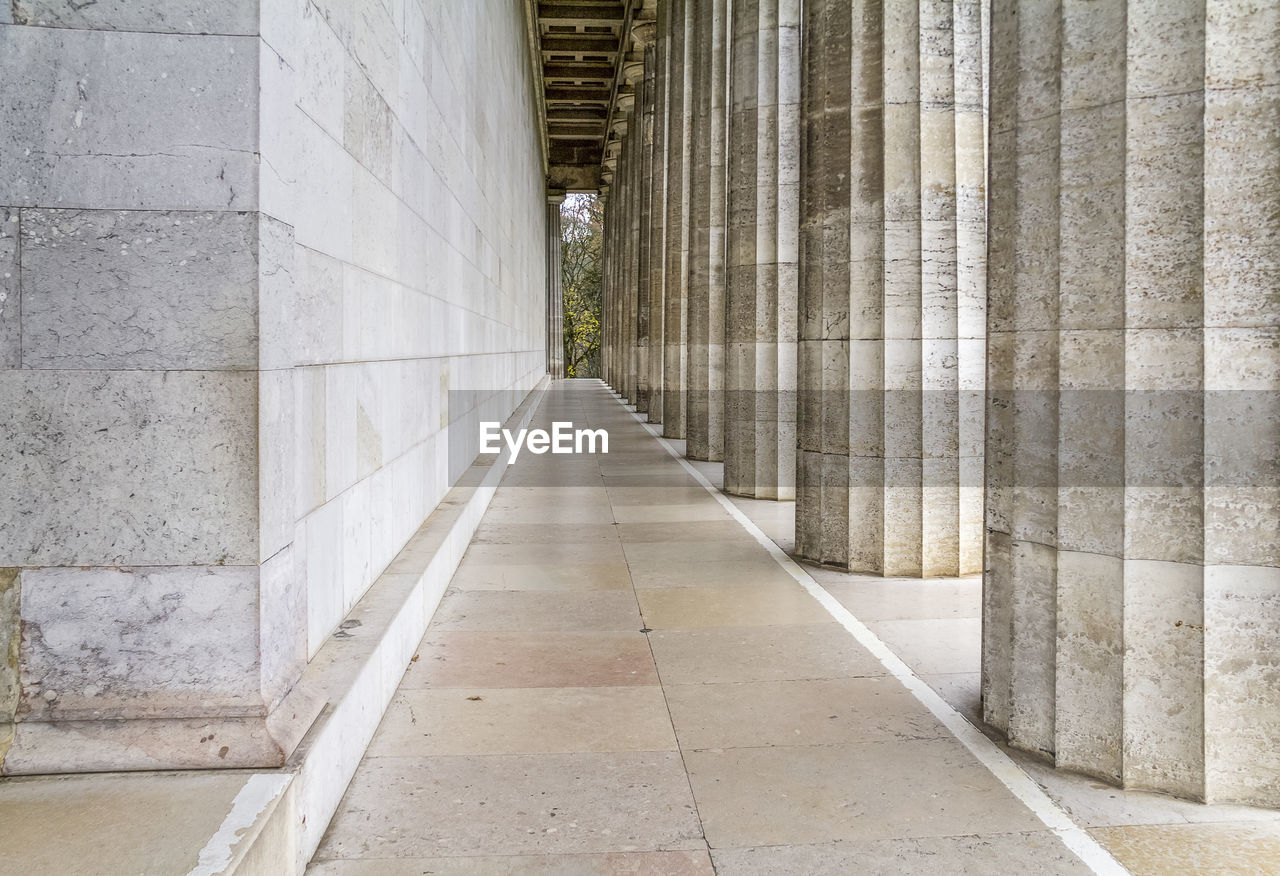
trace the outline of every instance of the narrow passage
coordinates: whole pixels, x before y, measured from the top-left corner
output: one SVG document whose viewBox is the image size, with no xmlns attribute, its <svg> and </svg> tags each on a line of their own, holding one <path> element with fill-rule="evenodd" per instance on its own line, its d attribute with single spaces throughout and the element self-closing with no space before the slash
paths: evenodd
<svg viewBox="0 0 1280 876">
<path fill-rule="evenodd" d="M 597 381 L 566 381 L 545 396 L 533 424 L 549 430 L 554 420 L 609 430 L 609 453 L 589 455 L 522 454 L 509 469 L 307 873 L 345 876 L 417 874 L 959 872 L 1089 873 L 1086 866 L 803 588 L 737 520 Z"/>
</svg>

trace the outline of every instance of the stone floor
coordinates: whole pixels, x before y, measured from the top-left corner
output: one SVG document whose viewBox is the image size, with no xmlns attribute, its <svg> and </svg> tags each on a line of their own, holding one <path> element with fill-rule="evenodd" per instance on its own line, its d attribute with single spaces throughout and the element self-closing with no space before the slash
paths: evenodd
<svg viewBox="0 0 1280 876">
<path fill-rule="evenodd" d="M 560 420 L 610 431 L 608 455 L 523 455 L 511 466 L 308 871 L 313 876 L 440 874 L 627 874 L 1122 872 L 1116 859 L 1135 873 L 1280 872 L 1280 824 L 1276 813 L 1239 807 L 1206 807 L 1058 773 L 976 732 L 979 580 L 891 581 L 797 566 L 783 556 L 792 540 L 791 505 L 720 497 L 718 464 L 685 464 L 598 381 L 570 381 L 548 394 L 534 420 L 538 427 Z"/>
</svg>

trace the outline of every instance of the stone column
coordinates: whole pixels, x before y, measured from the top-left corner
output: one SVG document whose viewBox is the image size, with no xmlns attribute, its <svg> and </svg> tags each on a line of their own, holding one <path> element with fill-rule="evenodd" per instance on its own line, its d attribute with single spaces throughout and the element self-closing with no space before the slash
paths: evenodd
<svg viewBox="0 0 1280 876">
<path fill-rule="evenodd" d="M 619 236 L 619 253 L 621 258 L 619 298 L 620 308 L 620 357 L 619 392 L 632 405 L 635 400 L 636 321 L 637 312 L 636 277 L 638 262 L 636 247 L 638 228 L 635 178 L 635 141 L 629 134 L 633 127 L 632 118 L 635 96 L 632 91 L 618 96 L 614 126 L 614 131 L 621 141 L 621 150 L 618 167 L 620 182 L 619 215 L 617 232 Z"/>
<path fill-rule="evenodd" d="M 992 15 L 989 437 L 982 681 L 985 718 L 1018 746 L 1054 757 L 1057 764 L 1126 785 L 1211 801 L 1280 806 L 1280 510 L 1278 499 L 1280 349 L 1277 301 L 1280 266 L 1280 12 L 1273 5 L 1239 2 L 1204 4 L 1113 1 L 1088 5 L 997 0 Z"/>
<path fill-rule="evenodd" d="M 547 194 L 547 372 L 554 379 L 565 378 L 565 364 L 563 334 L 562 240 L 560 210 L 565 198 L 564 192 Z"/>
<path fill-rule="evenodd" d="M 603 375 L 606 383 L 616 390 L 618 386 L 617 362 L 619 338 L 618 329 L 620 314 L 618 266 L 620 262 L 618 249 L 619 243 L 617 232 L 617 203 L 620 197 L 621 180 L 617 168 L 621 144 L 614 140 L 605 144 L 605 157 L 602 163 L 602 187 L 601 196 L 605 198 L 604 217 L 604 237 L 602 249 L 602 280 L 603 284 L 601 309 L 602 343 L 605 348 L 602 358 Z"/>
<path fill-rule="evenodd" d="M 625 64 L 623 70 L 626 79 L 635 89 L 636 101 L 633 113 L 633 128 L 629 133 L 632 149 L 635 208 L 634 216 L 636 265 L 635 282 L 636 311 L 635 384 L 634 402 L 638 413 L 648 412 L 649 347 L 651 248 L 650 234 L 651 216 L 652 167 L 653 81 L 645 60 L 653 43 L 656 24 L 650 20 L 633 23 L 630 37 L 635 49 L 634 60 Z"/>
<path fill-rule="evenodd" d="M 732 12 L 733 27 L 728 156 L 728 219 L 725 382 L 724 487 L 727 492 L 760 498 L 795 499 L 796 324 L 798 275 L 799 95 L 799 0 L 735 0 Z"/>
<path fill-rule="evenodd" d="M 652 109 L 651 122 L 646 125 L 646 147 L 651 171 L 648 177 L 649 184 L 650 214 L 648 238 L 649 242 L 648 377 L 648 418 L 651 423 L 662 423 L 663 413 L 664 330 L 666 170 L 666 55 L 668 44 L 665 27 L 668 16 L 668 5 L 660 4 L 654 28 L 653 43 L 646 49 L 645 60 L 646 91 L 653 96 L 648 106 Z"/>
<path fill-rule="evenodd" d="M 963 337 L 980 323 L 981 300 L 961 292 L 957 264 L 957 156 L 981 154 L 981 131 L 968 124 L 957 134 L 957 95 L 978 112 L 981 63 L 974 63 L 972 40 L 959 45 L 970 57 L 957 67 L 955 21 L 972 14 L 974 4 L 940 0 L 916 4 L 815 0 L 804 5 L 802 219 L 798 375 L 797 552 L 812 561 L 886 575 L 952 575 L 976 571 L 977 548 L 962 548 L 960 520 L 961 396 L 981 390 L 982 337 Z"/>
<path fill-rule="evenodd" d="M 691 142 L 690 233 L 688 272 L 688 338 L 687 455 L 694 459 L 717 460 L 723 459 L 725 275 L 726 162 L 727 16 L 726 0 L 708 0 L 695 4 L 696 20 L 692 50 L 694 114 Z"/>
<path fill-rule="evenodd" d="M 691 123 L 691 68 L 687 61 L 687 49 L 692 35 L 694 4 L 691 0 L 671 0 L 667 5 L 668 16 L 666 21 L 669 45 L 667 85 L 667 129 L 665 247 L 663 410 L 663 436 L 670 438 L 684 439 L 686 426 L 687 316 L 687 280 L 689 177 L 688 173 Z"/>
</svg>

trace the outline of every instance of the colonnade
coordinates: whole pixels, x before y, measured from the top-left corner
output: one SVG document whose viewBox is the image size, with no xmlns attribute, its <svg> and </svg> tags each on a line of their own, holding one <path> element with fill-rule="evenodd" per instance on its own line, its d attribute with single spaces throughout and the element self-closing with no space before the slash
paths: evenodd
<svg viewBox="0 0 1280 876">
<path fill-rule="evenodd" d="M 985 719 L 1018 746 L 1111 781 L 1203 800 L 1280 804 L 1280 319 L 1280 13 L 1274 3 L 1038 0 L 666 0 L 639 14 L 606 166 L 605 380 L 698 459 L 724 459 L 726 492 L 796 501 L 796 554 L 811 562 L 887 576 L 945 576 L 984 571 L 982 694 Z"/>
</svg>

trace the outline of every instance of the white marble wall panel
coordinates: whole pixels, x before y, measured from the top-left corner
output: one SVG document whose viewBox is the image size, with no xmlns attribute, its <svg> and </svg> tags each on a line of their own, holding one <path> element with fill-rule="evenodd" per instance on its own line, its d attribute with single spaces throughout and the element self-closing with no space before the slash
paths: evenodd
<svg viewBox="0 0 1280 876">
<path fill-rule="evenodd" d="M 307 583 L 307 648 L 313 655 L 446 490 L 451 464 L 445 434 L 451 416 L 445 396 L 452 389 L 489 391 L 531 387 L 544 368 L 545 207 L 534 119 L 527 109 L 531 82 L 521 55 L 521 23 L 514 10 L 499 4 L 368 4 L 324 1 L 291 6 L 293 39 L 269 41 L 277 63 L 264 63 L 263 81 L 286 94 L 264 96 L 280 109 L 262 120 L 264 167 L 306 166 L 307 174 L 264 171 L 262 210 L 293 228 L 296 245 L 294 287 L 296 317 L 292 341 L 294 433 L 286 440 L 292 451 L 294 533 L 305 534 L 305 545 L 294 542 L 295 562 Z"/>
</svg>

